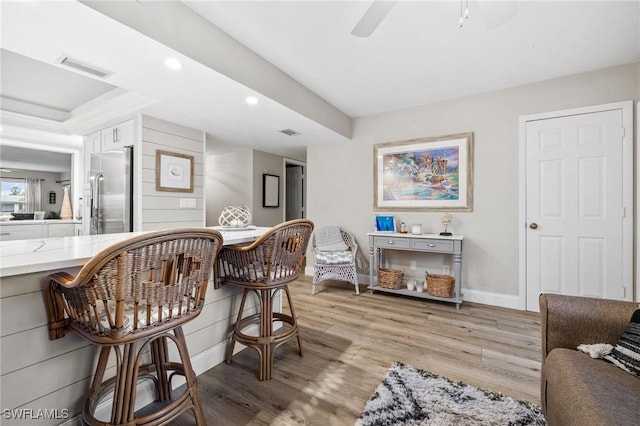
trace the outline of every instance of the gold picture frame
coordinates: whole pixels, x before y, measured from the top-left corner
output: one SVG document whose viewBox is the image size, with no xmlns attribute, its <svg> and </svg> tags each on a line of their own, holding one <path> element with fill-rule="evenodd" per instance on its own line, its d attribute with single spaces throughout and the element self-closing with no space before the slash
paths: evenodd
<svg viewBox="0 0 640 426">
<path fill-rule="evenodd" d="M 468 132 L 443 136 L 421 138 L 374 145 L 374 211 L 472 211 L 473 179 L 473 132 Z"/>
<path fill-rule="evenodd" d="M 160 150 L 156 150 L 156 191 L 194 193 L 194 157 L 189 155 Z"/>
</svg>

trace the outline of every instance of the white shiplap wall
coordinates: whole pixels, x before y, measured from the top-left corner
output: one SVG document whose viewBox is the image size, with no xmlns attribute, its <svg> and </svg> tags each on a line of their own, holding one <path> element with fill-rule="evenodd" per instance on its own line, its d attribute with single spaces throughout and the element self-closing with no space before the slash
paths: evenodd
<svg viewBox="0 0 640 426">
<path fill-rule="evenodd" d="M 48 284 L 46 278 L 49 271 L 13 276 L 3 277 L 0 290 L 0 424 L 4 426 L 37 424 L 43 426 L 55 425 L 65 422 L 64 417 L 29 419 L 28 415 L 37 415 L 38 410 L 68 410 L 70 424 L 79 424 L 79 415 L 85 400 L 98 356 L 98 348 L 70 331 L 64 338 L 49 341 L 46 311 L 42 289 Z M 189 351 L 196 374 L 200 374 L 224 360 L 229 333 L 239 306 L 240 296 L 237 289 L 226 285 L 216 291 L 210 281 L 202 314 L 183 326 Z M 145 394 L 139 385 L 136 405 L 139 408 L 153 401 L 152 395 Z M 26 415 L 22 420 L 5 416 L 5 410 Z M 111 356 L 107 377 L 113 376 L 115 359 Z M 175 347 L 170 345 L 171 356 L 175 361 Z M 66 271 L 76 275 L 78 267 Z M 253 308 L 247 307 L 246 313 L 254 313 Z M 242 345 L 236 345 L 236 351 L 241 349 Z M 177 379 L 174 386 L 181 384 Z"/>
<path fill-rule="evenodd" d="M 142 178 L 141 192 L 142 196 L 141 223 L 141 230 L 147 231 L 190 226 L 200 227 L 205 226 L 204 181 L 204 164 L 205 136 L 204 132 L 151 117 L 143 115 L 141 128 Z M 194 156 L 194 193 L 156 191 L 155 179 L 156 173 L 156 150 L 161 150 Z M 180 208 L 180 199 L 196 199 L 196 208 Z"/>
</svg>

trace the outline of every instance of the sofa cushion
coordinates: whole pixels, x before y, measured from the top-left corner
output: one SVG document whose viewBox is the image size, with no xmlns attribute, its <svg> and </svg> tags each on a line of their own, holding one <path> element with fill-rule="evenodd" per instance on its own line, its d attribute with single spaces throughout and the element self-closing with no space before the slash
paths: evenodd
<svg viewBox="0 0 640 426">
<path fill-rule="evenodd" d="M 549 425 L 583 426 L 590 425 L 619 425 L 634 424 L 640 417 L 640 380 L 611 364 L 599 359 L 593 359 L 588 355 L 572 349 L 556 348 L 548 355 L 542 368 L 543 392 L 542 398 L 546 400 L 545 415 Z"/>
<path fill-rule="evenodd" d="M 640 378 L 640 308 L 633 313 L 630 321 L 613 350 L 610 354 L 603 358 L 624 370 Z"/>
</svg>

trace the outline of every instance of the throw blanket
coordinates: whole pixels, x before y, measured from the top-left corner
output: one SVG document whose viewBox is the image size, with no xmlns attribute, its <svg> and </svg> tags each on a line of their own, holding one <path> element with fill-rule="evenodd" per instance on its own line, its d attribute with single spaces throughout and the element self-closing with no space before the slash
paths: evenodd
<svg viewBox="0 0 640 426">
<path fill-rule="evenodd" d="M 343 251 L 348 249 L 348 247 L 344 242 L 339 227 L 335 226 L 329 226 L 325 227 L 322 227 L 315 231 L 315 236 L 316 240 L 315 243 L 316 249 L 320 251 Z"/>
<path fill-rule="evenodd" d="M 577 347 L 578 350 L 582 352 L 587 353 L 593 358 L 603 358 L 610 353 L 614 349 L 613 345 L 604 343 L 599 343 L 595 344 L 582 344 Z"/>
</svg>

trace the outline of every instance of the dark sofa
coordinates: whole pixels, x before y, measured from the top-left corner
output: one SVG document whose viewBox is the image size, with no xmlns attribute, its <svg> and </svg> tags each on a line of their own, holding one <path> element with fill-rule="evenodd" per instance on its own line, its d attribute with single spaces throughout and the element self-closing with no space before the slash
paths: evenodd
<svg viewBox="0 0 640 426">
<path fill-rule="evenodd" d="M 541 403 L 548 425 L 576 426 L 601 425 L 640 425 L 640 378 L 633 375 L 601 359 L 594 359 L 576 349 L 579 344 L 609 343 L 615 345 L 628 323 L 632 314 L 638 307 L 637 303 L 581 297 L 544 294 L 539 297 L 542 327 Z"/>
</svg>

